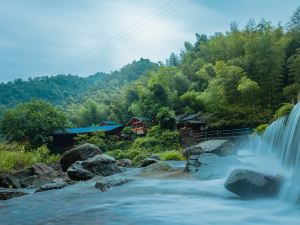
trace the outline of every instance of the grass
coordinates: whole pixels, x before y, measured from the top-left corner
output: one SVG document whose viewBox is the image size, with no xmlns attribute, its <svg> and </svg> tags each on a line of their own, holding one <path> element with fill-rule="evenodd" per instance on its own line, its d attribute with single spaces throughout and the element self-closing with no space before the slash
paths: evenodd
<svg viewBox="0 0 300 225">
<path fill-rule="evenodd" d="M 36 163 L 41 163 L 52 164 L 59 161 L 59 155 L 54 155 L 50 154 L 49 149 L 45 146 L 40 147 L 34 150 L 25 150 L 25 148 L 23 145 L 15 144 L 0 143 L 0 171 L 2 172 L 6 172 L 16 170 L 20 170 L 30 166 Z"/>
</svg>

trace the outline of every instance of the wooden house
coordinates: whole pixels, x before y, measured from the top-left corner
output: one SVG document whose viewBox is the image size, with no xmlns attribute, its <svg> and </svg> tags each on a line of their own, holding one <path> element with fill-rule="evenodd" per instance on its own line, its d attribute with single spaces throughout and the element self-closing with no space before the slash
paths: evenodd
<svg viewBox="0 0 300 225">
<path fill-rule="evenodd" d="M 145 117 L 133 117 L 128 121 L 127 126 L 130 126 L 133 132 L 140 135 L 145 134 L 147 131 L 148 125 L 150 121 L 151 120 Z"/>
<path fill-rule="evenodd" d="M 184 115 L 180 115 L 176 117 L 177 127 L 178 130 L 189 133 L 198 133 L 205 127 L 210 116 L 202 113 L 200 111 L 200 113 L 189 115 L 188 116 Z"/>
<path fill-rule="evenodd" d="M 67 149 L 73 147 L 76 143 L 75 139 L 74 139 L 77 135 L 86 134 L 91 134 L 102 131 L 104 132 L 106 136 L 111 136 L 115 135 L 120 137 L 122 131 L 125 125 L 113 123 L 115 124 L 110 125 L 94 126 L 90 127 L 76 128 L 70 128 L 63 131 L 55 131 L 53 134 L 53 147 L 57 149 L 58 148 Z"/>
</svg>

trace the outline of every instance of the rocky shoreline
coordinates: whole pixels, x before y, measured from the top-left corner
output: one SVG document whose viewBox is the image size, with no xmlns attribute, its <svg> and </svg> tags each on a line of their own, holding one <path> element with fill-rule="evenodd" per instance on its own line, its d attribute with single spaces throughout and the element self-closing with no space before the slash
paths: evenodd
<svg viewBox="0 0 300 225">
<path fill-rule="evenodd" d="M 65 152 L 62 156 L 59 164 L 49 166 L 39 163 L 32 165 L 31 167 L 21 171 L 0 175 L 0 200 L 5 200 L 29 194 L 57 189 L 61 189 L 80 181 L 95 181 L 95 187 L 103 192 L 120 185 L 133 181 L 139 176 L 150 176 L 162 174 L 175 170 L 166 163 L 153 158 L 148 158 L 142 161 L 139 168 L 133 168 L 130 160 L 126 159 L 116 160 L 112 157 L 102 153 L 100 149 L 96 146 L 91 144 L 85 144 Z M 227 190 L 244 199 L 277 196 L 282 183 L 283 178 L 279 176 L 272 176 L 244 168 L 242 163 L 237 159 L 234 143 L 227 140 L 210 140 L 198 144 L 185 149 L 183 154 L 189 157 L 182 173 L 189 174 L 200 180 L 217 179 L 229 175 L 224 185 Z M 232 171 L 232 166 L 239 168 Z"/>
</svg>

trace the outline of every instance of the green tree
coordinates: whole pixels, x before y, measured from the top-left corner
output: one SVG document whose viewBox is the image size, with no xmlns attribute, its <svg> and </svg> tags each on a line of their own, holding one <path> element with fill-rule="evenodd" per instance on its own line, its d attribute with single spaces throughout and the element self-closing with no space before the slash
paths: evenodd
<svg viewBox="0 0 300 225">
<path fill-rule="evenodd" d="M 41 146 L 48 142 L 48 136 L 52 134 L 56 130 L 65 128 L 67 124 L 65 115 L 51 104 L 41 100 L 33 100 L 28 103 L 19 104 L 16 108 L 8 110 L 4 115 L 1 121 L 1 128 L 2 132 L 9 141 L 13 141 L 29 143 L 31 146 L 36 147 Z"/>
<path fill-rule="evenodd" d="M 294 13 L 291 18 L 289 23 L 288 24 L 288 28 L 294 30 L 300 30 L 300 6 L 299 6 Z"/>
<path fill-rule="evenodd" d="M 160 127 L 165 130 L 176 130 L 176 121 L 175 112 L 171 110 L 167 107 L 162 107 L 161 109 L 160 107 L 158 114 L 156 115 L 156 119 L 159 123 Z"/>
</svg>

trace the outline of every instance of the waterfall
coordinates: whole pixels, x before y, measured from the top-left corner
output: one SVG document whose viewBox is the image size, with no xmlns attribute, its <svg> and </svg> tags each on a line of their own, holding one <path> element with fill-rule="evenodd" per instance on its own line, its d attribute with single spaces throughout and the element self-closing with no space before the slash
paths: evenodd
<svg viewBox="0 0 300 225">
<path fill-rule="evenodd" d="M 300 102 L 293 109 L 288 117 L 283 117 L 270 124 L 262 136 L 256 136 L 250 144 L 250 147 L 255 154 L 257 161 L 263 161 L 260 166 L 263 164 L 265 170 L 272 171 L 278 174 L 285 176 L 287 181 L 282 189 L 281 197 L 290 201 L 296 202 L 300 200 L 300 129 Z"/>
</svg>

